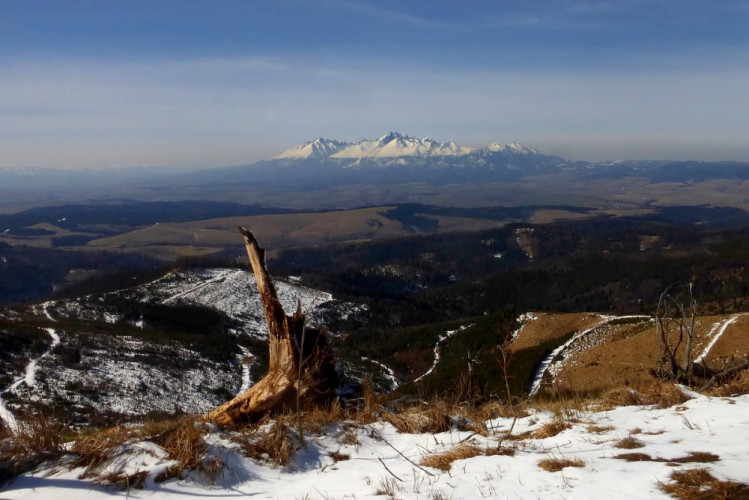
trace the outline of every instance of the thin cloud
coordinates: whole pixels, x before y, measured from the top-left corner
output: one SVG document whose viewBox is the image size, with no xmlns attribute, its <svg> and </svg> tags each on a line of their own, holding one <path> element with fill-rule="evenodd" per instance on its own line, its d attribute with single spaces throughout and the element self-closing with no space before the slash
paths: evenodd
<svg viewBox="0 0 749 500">
<path fill-rule="evenodd" d="M 385 8 L 380 4 L 373 6 L 347 0 L 324 0 L 324 5 L 336 9 L 340 9 L 377 18 L 388 21 L 408 26 L 427 28 L 448 28 L 450 25 L 444 22 L 426 18 L 403 12 Z"/>
</svg>

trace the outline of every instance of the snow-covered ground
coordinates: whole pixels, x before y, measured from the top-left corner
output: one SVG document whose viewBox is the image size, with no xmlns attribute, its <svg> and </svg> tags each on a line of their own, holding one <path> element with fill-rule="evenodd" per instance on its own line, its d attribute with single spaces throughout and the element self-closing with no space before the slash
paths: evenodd
<svg viewBox="0 0 749 500">
<path fill-rule="evenodd" d="M 267 338 L 267 328 L 253 273 L 237 269 L 206 269 L 171 273 L 146 285 L 85 297 L 47 302 L 31 306 L 30 311 L 56 327 L 64 322 L 64 327 L 42 330 L 50 335 L 52 342 L 44 353 L 26 354 L 25 369 L 8 380 L 0 390 L 0 419 L 14 425 L 14 413 L 31 403 L 56 404 L 78 420 L 90 414 L 133 417 L 155 412 L 203 413 L 253 384 L 252 360 L 268 352 L 249 352 L 247 337 L 263 341 Z M 124 313 L 151 305 L 164 306 L 198 305 L 215 311 L 226 320 L 226 335 L 237 343 L 236 355 L 219 362 L 189 346 L 161 334 L 161 325 L 148 325 L 150 319 Z M 335 301 L 330 294 L 278 279 L 275 283 L 279 298 L 288 312 L 294 312 L 299 301 L 311 324 L 326 323 L 331 319 L 342 318 L 363 310 L 360 305 Z M 78 332 L 66 319 L 92 323 Z M 109 330 L 98 327 L 101 323 L 123 326 Z M 253 342 L 254 350 L 261 349 L 261 343 Z M 19 362 L 16 371 L 24 366 Z"/>
<path fill-rule="evenodd" d="M 186 304 L 207 307 L 221 312 L 239 324 L 235 333 L 261 339 L 268 338 L 262 306 L 256 287 L 254 273 L 245 270 L 216 268 L 172 273 L 144 286 L 76 299 L 49 303 L 39 310 L 40 314 L 54 314 L 91 320 L 103 319 L 114 324 L 122 319 L 116 306 L 108 306 L 113 296 L 121 299 L 168 305 Z M 274 279 L 279 299 L 288 313 L 293 313 L 299 300 L 310 324 L 320 323 L 322 315 L 329 311 L 328 307 L 333 299 L 331 294 L 278 279 Z M 358 305 L 336 302 L 336 308 L 342 316 L 358 310 Z"/>
<path fill-rule="evenodd" d="M 14 406 L 24 406 L 26 402 L 36 402 L 64 407 L 74 415 L 87 415 L 93 413 L 109 415 L 144 415 L 150 412 L 174 412 L 199 413 L 209 410 L 224 401 L 240 387 L 240 375 L 235 368 L 225 363 L 213 362 L 186 348 L 154 344 L 128 337 L 86 336 L 85 346 L 76 332 L 69 332 L 63 336 L 63 346 L 70 345 L 69 350 L 51 354 L 52 347 L 41 358 L 30 360 L 24 376 L 6 389 L 15 396 Z M 6 407 L 0 416 L 13 426 L 12 415 Z M 77 356 L 74 362 L 70 361 L 70 356 Z"/>
<path fill-rule="evenodd" d="M 50 353 L 60 342 L 60 338 L 56 330 L 52 328 L 45 328 L 52 340 L 50 347 L 37 358 L 32 358 L 26 366 L 24 371 L 24 375 L 13 382 L 7 390 L 16 394 L 18 389 L 23 383 L 28 389 L 32 390 L 37 387 L 36 375 L 39 361 L 47 357 Z M 12 412 L 7 407 L 0 396 L 0 419 L 13 431 L 17 430 L 18 425 Z"/>
<path fill-rule="evenodd" d="M 219 433 L 208 434 L 209 453 L 223 461 L 223 468 L 214 483 L 197 473 L 157 484 L 153 478 L 171 464 L 152 442 L 130 445 L 131 452 L 110 465 L 111 471 L 150 472 L 143 489 L 117 490 L 78 478 L 83 469 L 72 470 L 51 463 L 0 488 L 3 499 L 81 499 L 114 496 L 156 499 L 223 496 L 265 499 L 359 499 L 392 498 L 423 500 L 493 498 L 527 499 L 538 498 L 669 498 L 659 487 L 671 482 L 670 475 L 675 471 L 706 467 L 718 479 L 749 483 L 746 444 L 749 440 L 749 395 L 732 398 L 711 398 L 692 393 L 694 399 L 667 409 L 633 406 L 598 412 L 576 412 L 565 416 L 571 427 L 552 437 L 505 440 L 503 445 L 516 447 L 514 456 L 484 454 L 453 462 L 448 472 L 420 465 L 422 458 L 470 443 L 481 451 L 496 447 L 499 436 L 509 429 L 512 419 L 502 418 L 487 421 L 488 437 L 456 429 L 436 434 L 402 434 L 386 422 L 353 427 L 346 433 L 341 425 L 332 425 L 324 435 L 307 437 L 307 450 L 298 447 L 290 465 L 278 468 L 245 457 Z M 538 412 L 519 419 L 512 433 L 518 437 L 560 417 L 549 412 Z M 539 467 L 539 461 L 550 458 L 579 460 L 578 464 L 553 473 Z M 684 463 L 692 452 L 707 452 L 718 456 L 712 463 Z M 640 448 L 623 450 L 615 445 L 628 436 L 636 439 Z M 639 452 L 642 461 L 627 461 L 617 455 Z"/>
</svg>

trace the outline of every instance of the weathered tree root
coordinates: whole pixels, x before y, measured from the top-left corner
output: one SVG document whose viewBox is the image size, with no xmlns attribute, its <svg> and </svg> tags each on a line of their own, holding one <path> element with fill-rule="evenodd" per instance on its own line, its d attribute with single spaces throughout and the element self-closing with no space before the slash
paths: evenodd
<svg viewBox="0 0 749 500">
<path fill-rule="evenodd" d="M 255 276 L 269 331 L 269 369 L 265 377 L 241 394 L 204 415 L 203 419 L 214 421 L 221 425 L 257 420 L 267 414 L 294 410 L 334 398 L 338 380 L 332 355 L 325 339 L 318 330 L 305 327 L 305 319 L 298 301 L 296 312 L 291 316 L 286 315 L 266 267 L 265 253 L 250 230 L 240 227 Z"/>
</svg>

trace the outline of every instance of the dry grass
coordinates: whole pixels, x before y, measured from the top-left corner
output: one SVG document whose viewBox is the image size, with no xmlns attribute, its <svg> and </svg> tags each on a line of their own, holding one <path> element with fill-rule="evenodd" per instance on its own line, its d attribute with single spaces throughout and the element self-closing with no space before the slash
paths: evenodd
<svg viewBox="0 0 749 500">
<path fill-rule="evenodd" d="M 684 463 L 710 463 L 715 462 L 720 460 L 719 456 L 712 453 L 706 452 L 697 452 L 691 451 L 687 456 L 669 460 L 669 462 Z"/>
<path fill-rule="evenodd" d="M 5 436 L 0 443 L 0 479 L 13 477 L 33 468 L 44 461 L 61 456 L 64 452 L 64 445 L 67 428 L 51 416 L 47 414 L 39 414 L 30 416 L 18 422 L 18 428 L 14 434 L 6 429 Z"/>
<path fill-rule="evenodd" d="M 361 408 L 352 415 L 353 420 L 362 425 L 372 423 L 378 420 L 386 403 L 386 397 L 381 394 L 377 394 L 374 390 L 371 381 L 365 377 L 362 382 L 362 396 L 363 404 Z"/>
<path fill-rule="evenodd" d="M 344 424 L 344 428 L 336 435 L 337 442 L 342 445 L 349 445 L 356 446 L 360 444 L 358 436 L 356 432 L 356 428 L 348 424 Z"/>
<path fill-rule="evenodd" d="M 125 443 L 141 440 L 150 440 L 164 449 L 169 459 L 178 463 L 155 479 L 162 481 L 172 477 L 181 477 L 185 470 L 198 470 L 204 472 L 210 478 L 215 478 L 222 468 L 222 463 L 215 457 L 207 456 L 208 448 L 202 437 L 208 432 L 205 424 L 198 422 L 193 416 L 159 421 L 150 421 L 140 426 L 130 427 L 118 426 L 83 435 L 76 440 L 70 450 L 77 455 L 73 462 L 74 467 L 86 467 L 80 478 L 91 477 L 104 484 L 117 484 L 129 487 L 138 486 L 146 478 L 139 472 L 129 475 L 102 471 L 103 466 L 109 462 Z"/>
<path fill-rule="evenodd" d="M 470 444 L 461 444 L 455 448 L 446 452 L 430 455 L 425 457 L 420 461 L 421 465 L 427 466 L 445 471 L 449 471 L 453 462 L 457 460 L 466 459 L 481 455 L 483 454 L 480 448 Z"/>
<path fill-rule="evenodd" d="M 539 460 L 538 465 L 543 469 L 549 472 L 555 472 L 560 471 L 567 467 L 584 467 L 585 462 L 578 458 L 572 459 L 563 457 L 559 458 L 554 457 L 550 457 Z"/>
<path fill-rule="evenodd" d="M 342 421 L 347 418 L 340 403 L 337 399 L 324 406 L 316 406 L 306 412 L 299 414 L 291 414 L 279 418 L 287 420 L 289 426 L 298 428 L 300 424 L 304 433 L 311 433 L 320 434 L 324 433 L 327 427 Z"/>
<path fill-rule="evenodd" d="M 615 426 L 608 426 L 590 425 L 587 429 L 589 433 L 599 434 L 615 430 Z"/>
<path fill-rule="evenodd" d="M 724 397 L 732 397 L 749 394 L 749 370 L 744 370 L 735 377 L 719 386 L 712 388 L 707 394 L 711 396 Z"/>
<path fill-rule="evenodd" d="M 334 462 L 345 461 L 350 459 L 350 455 L 341 453 L 336 451 L 332 452 L 330 452 L 329 455 L 334 461 Z"/>
<path fill-rule="evenodd" d="M 486 450 L 485 455 L 488 456 L 514 456 L 516 452 L 516 447 L 498 446 L 499 447 L 490 448 Z"/>
<path fill-rule="evenodd" d="M 473 411 L 470 417 L 478 421 L 484 421 L 499 418 L 512 418 L 516 415 L 520 418 L 529 415 L 524 403 L 513 407 L 499 400 L 495 400 L 484 403 Z"/>
<path fill-rule="evenodd" d="M 83 478 L 91 477 L 98 474 L 100 467 L 112 457 L 116 448 L 120 446 L 129 440 L 131 432 L 123 426 L 117 426 L 115 427 L 96 432 L 83 436 L 76 440 L 71 449 L 77 456 L 73 462 L 73 467 L 85 467 L 85 471 L 79 476 Z"/>
<path fill-rule="evenodd" d="M 672 472 L 670 478 L 675 482 L 668 484 L 659 485 L 663 491 L 677 498 L 684 500 L 711 499 L 749 499 L 749 486 L 745 484 L 731 481 L 721 481 L 711 475 L 707 469 L 702 468 Z"/>
<path fill-rule="evenodd" d="M 621 449 L 632 449 L 641 448 L 645 446 L 645 444 L 639 440 L 634 437 L 630 435 L 614 444 L 614 447 Z"/>
<path fill-rule="evenodd" d="M 668 408 L 687 401 L 691 398 L 684 394 L 676 384 L 657 381 L 652 383 L 643 391 L 639 392 L 627 387 L 619 387 L 611 389 L 602 394 L 595 405 L 600 409 L 608 409 L 620 406 L 647 405 L 654 405 L 658 408 Z"/>
<path fill-rule="evenodd" d="M 234 439 L 241 445 L 244 452 L 249 458 L 268 462 L 276 466 L 286 466 L 290 461 L 297 448 L 296 443 L 290 434 L 288 427 L 280 420 L 276 420 L 264 430 L 256 430 L 254 433 L 250 432 L 244 432 Z"/>
<path fill-rule="evenodd" d="M 644 453 L 639 453 L 635 452 L 616 455 L 613 458 L 631 461 L 642 461 L 663 462 L 674 465 L 688 463 L 712 463 L 720 460 L 719 456 L 708 452 L 691 452 L 686 456 L 672 459 L 654 458 Z"/>
<path fill-rule="evenodd" d="M 504 441 L 520 441 L 532 438 L 532 431 L 524 431 L 526 432 L 519 433 L 505 434 L 501 435 L 501 439 Z"/>
<path fill-rule="evenodd" d="M 142 488 L 145 484 L 145 482 L 149 473 L 146 469 L 142 471 L 138 471 L 132 474 L 116 473 L 108 473 L 98 476 L 96 481 L 100 484 L 119 486 L 124 489 L 137 488 Z"/>
<path fill-rule="evenodd" d="M 184 470 L 199 470 L 206 473 L 210 478 L 215 478 L 221 470 L 223 464 L 215 457 L 206 457 L 208 448 L 203 439 L 208 430 L 205 424 L 197 421 L 194 417 L 188 417 L 179 421 L 177 426 L 153 440 L 166 451 L 169 459 L 176 460 L 178 463 L 170 468 L 166 473 L 157 479 L 162 480 L 172 477 L 181 477 Z"/>
<path fill-rule="evenodd" d="M 669 408 L 675 405 L 684 403 L 690 399 L 676 384 L 664 382 L 655 382 L 644 393 L 645 404 L 656 405 L 657 408 Z"/>
<path fill-rule="evenodd" d="M 555 436 L 565 430 L 570 428 L 572 425 L 558 418 L 552 421 L 542 425 L 541 427 L 531 432 L 530 437 L 534 439 L 543 439 Z"/>
<path fill-rule="evenodd" d="M 452 427 L 452 422 L 450 418 L 450 406 L 444 400 L 438 399 L 429 404 L 426 409 L 410 409 L 400 413 L 382 413 L 382 419 L 392 424 L 399 432 L 406 433 L 429 433 L 434 434 L 447 431 Z"/>
<path fill-rule="evenodd" d="M 660 461 L 657 459 L 653 459 L 650 455 L 643 453 L 634 452 L 632 453 L 627 453 L 619 454 L 614 456 L 615 459 L 621 459 L 625 460 L 629 462 L 644 461 Z"/>
<path fill-rule="evenodd" d="M 403 491 L 403 487 L 392 477 L 388 477 L 382 479 L 377 487 L 376 492 L 377 495 L 386 495 L 394 498 L 397 493 Z"/>
<path fill-rule="evenodd" d="M 598 404 L 601 409 L 623 406 L 631 406 L 644 404 L 644 400 L 638 392 L 626 387 L 618 387 L 606 391 L 600 398 Z"/>
</svg>

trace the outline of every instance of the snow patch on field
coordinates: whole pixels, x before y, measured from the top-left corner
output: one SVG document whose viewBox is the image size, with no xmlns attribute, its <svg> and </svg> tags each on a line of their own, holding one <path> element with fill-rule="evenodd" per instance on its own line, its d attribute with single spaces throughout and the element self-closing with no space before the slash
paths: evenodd
<svg viewBox="0 0 749 500">
<path fill-rule="evenodd" d="M 694 363 L 701 363 L 724 333 L 731 324 L 735 322 L 738 318 L 746 314 L 745 312 L 741 314 L 735 314 L 727 318 L 721 320 L 715 323 L 708 334 L 711 340 L 699 356 L 695 358 Z"/>
<path fill-rule="evenodd" d="M 424 378 L 432 373 L 438 364 L 440 360 L 440 346 L 443 342 L 451 337 L 457 333 L 465 330 L 474 325 L 461 325 L 458 329 L 454 330 L 450 330 L 441 335 L 440 336 L 433 349 L 433 357 L 434 357 L 432 366 L 423 374 L 415 379 L 414 382 L 418 382 Z"/>
<path fill-rule="evenodd" d="M 400 385 L 393 369 L 381 362 L 362 356 L 362 360 L 366 362 L 371 363 L 377 366 L 382 370 L 385 377 L 390 385 L 390 390 L 394 390 Z"/>
<path fill-rule="evenodd" d="M 671 472 L 705 467 L 719 479 L 749 483 L 745 444 L 749 438 L 749 396 L 715 399 L 700 395 L 678 406 L 666 409 L 638 406 L 621 407 L 605 412 L 578 412 L 570 427 L 555 436 L 542 439 L 525 438 L 515 442 L 515 456 L 497 455 L 487 456 L 482 452 L 496 446 L 499 438 L 512 424 L 508 417 L 486 421 L 489 437 L 476 436 L 473 432 L 454 429 L 436 434 L 400 434 L 392 425 L 382 422 L 363 426 L 348 423 L 350 432 L 356 436 L 356 445 L 339 438 L 345 434 L 342 425 L 332 425 L 324 435 L 308 435 L 306 448 L 299 446 L 289 466 L 278 468 L 243 456 L 228 440 L 227 435 L 214 432 L 205 437 L 209 455 L 220 459 L 225 467 L 213 482 L 197 472 L 157 484 L 153 479 L 171 464 L 162 449 L 149 442 L 127 444 L 107 469 L 129 473 L 142 472 L 148 475 L 143 488 L 125 492 L 95 484 L 92 479 L 79 479 L 83 468 L 71 469 L 59 464 L 49 464 L 16 479 L 3 490 L 3 499 L 69 500 L 117 495 L 130 498 L 160 500 L 227 496 L 278 499 L 312 498 L 349 499 L 379 499 L 384 488 L 390 485 L 396 497 L 404 500 L 498 498 L 639 498 L 669 499 L 659 485 L 671 483 Z M 448 472 L 419 465 L 423 457 L 452 450 L 461 444 L 471 444 L 481 452 L 478 456 L 453 462 Z M 633 450 L 620 450 L 613 445 L 636 428 L 642 430 L 636 437 L 644 446 L 635 451 L 661 461 L 627 461 L 616 456 Z M 516 436 L 534 430 L 560 417 L 550 412 L 535 412 L 518 420 L 513 432 Z M 581 467 L 568 467 L 556 473 L 541 469 L 538 461 L 551 458 L 579 459 Z M 684 457 L 695 451 L 713 452 L 719 459 L 711 463 L 668 463 L 669 459 Z M 349 459 L 334 461 L 334 452 Z M 590 426 L 599 426 L 602 430 L 591 433 Z"/>
<path fill-rule="evenodd" d="M 196 305 L 220 311 L 241 325 L 234 333 L 261 339 L 268 338 L 262 304 L 257 291 L 254 274 L 245 270 L 217 268 L 174 272 L 143 286 L 112 292 L 97 296 L 89 296 L 78 299 L 47 303 L 39 313 L 49 316 L 48 306 L 58 315 L 93 321 L 105 321 L 113 325 L 123 320 L 120 310 L 106 305 L 108 296 L 115 296 L 123 300 L 170 305 Z M 279 279 L 273 278 L 279 299 L 287 312 L 295 312 L 298 300 L 309 323 L 314 325 L 322 322 L 327 306 L 333 299 L 331 294 Z M 340 307 L 342 316 L 360 311 L 354 304 L 336 303 Z M 131 324 L 141 329 L 146 326 L 141 318 Z"/>
<path fill-rule="evenodd" d="M 253 385 L 250 367 L 252 356 L 268 353 L 254 353 L 237 343 L 239 363 L 230 352 L 220 363 L 180 342 L 178 334 L 173 342 L 167 333 L 160 331 L 161 325 L 150 326 L 148 317 L 139 316 L 138 308 L 148 311 L 147 305 L 169 306 L 194 305 L 209 308 L 228 317 L 226 336 L 247 336 L 260 340 L 267 340 L 267 328 L 253 273 L 238 269 L 218 268 L 172 272 L 145 285 L 72 299 L 45 302 L 30 308 L 37 316 L 53 322 L 66 319 L 91 323 L 93 327 L 79 332 L 72 328 L 64 332 L 65 344 L 50 355 L 32 360 L 14 388 L 15 400 L 0 401 L 0 415 L 10 418 L 11 412 L 32 402 L 61 405 L 76 418 L 85 419 L 94 412 L 110 417 L 143 415 L 152 412 L 172 412 L 203 413 Z M 363 312 L 363 306 L 335 301 L 330 294 L 279 279 L 274 279 L 279 298 L 287 312 L 295 311 L 298 299 L 311 325 Z M 133 338 L 126 335 L 134 329 L 144 332 L 144 337 Z M 115 324 L 123 327 L 102 329 L 96 323 Z"/>
<path fill-rule="evenodd" d="M 531 322 L 537 320 L 538 316 L 531 312 L 527 312 L 518 316 L 517 323 L 521 325 L 515 330 L 512 333 L 509 340 L 510 343 L 515 341 L 518 337 L 525 326 Z"/>
</svg>

